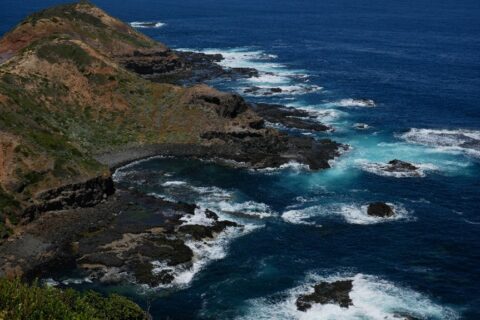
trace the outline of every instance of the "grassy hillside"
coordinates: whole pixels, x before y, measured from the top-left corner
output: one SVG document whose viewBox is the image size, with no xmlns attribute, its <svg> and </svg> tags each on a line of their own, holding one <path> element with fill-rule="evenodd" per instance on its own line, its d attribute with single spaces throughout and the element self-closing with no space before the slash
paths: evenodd
<svg viewBox="0 0 480 320">
<path fill-rule="evenodd" d="M 0 40 L 0 238 L 10 233 L 15 224 L 25 218 L 21 216 L 22 210 L 43 203 L 42 192 L 95 178 L 109 176 L 109 169 L 94 160 L 94 154 L 128 146 L 168 143 L 185 144 L 203 144 L 201 134 L 207 131 L 223 132 L 247 130 L 250 123 L 258 122 L 258 117 L 250 110 L 244 108 L 238 113 L 225 112 L 222 108 L 234 109 L 244 103 L 234 97 L 204 86 L 188 88 L 150 82 L 123 68 L 115 59 L 118 54 L 133 55 L 140 50 L 165 50 L 169 62 L 175 58 L 166 47 L 141 34 L 87 2 L 81 2 L 52 8 L 30 16 Z"/>
<path fill-rule="evenodd" d="M 89 45 L 106 54 L 113 55 L 119 55 L 128 54 L 136 50 L 153 48 L 167 50 L 168 48 L 160 43 L 156 42 L 115 18 L 110 16 L 100 9 L 87 1 L 80 1 L 80 2 L 52 7 L 31 15 L 25 19 L 15 28 L 4 36 L 0 41 L 0 54 L 5 53 L 13 54 L 29 45 L 36 40 L 55 34 L 67 34 L 76 39 L 80 39 Z"/>
</svg>

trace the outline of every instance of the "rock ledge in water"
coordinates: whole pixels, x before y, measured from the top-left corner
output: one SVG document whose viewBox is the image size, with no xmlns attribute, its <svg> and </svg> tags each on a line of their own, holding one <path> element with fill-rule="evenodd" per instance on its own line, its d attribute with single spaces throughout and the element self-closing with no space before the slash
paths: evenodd
<svg viewBox="0 0 480 320">
<path fill-rule="evenodd" d="M 395 159 L 388 162 L 388 168 L 385 170 L 390 171 L 402 172 L 407 171 L 415 171 L 419 169 L 418 167 L 408 162 L 406 162 L 401 160 Z"/>
</svg>

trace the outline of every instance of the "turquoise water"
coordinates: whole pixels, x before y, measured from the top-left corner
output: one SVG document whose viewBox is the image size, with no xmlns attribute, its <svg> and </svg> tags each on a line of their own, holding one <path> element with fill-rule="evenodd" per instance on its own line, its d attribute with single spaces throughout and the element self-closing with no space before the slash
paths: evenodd
<svg viewBox="0 0 480 320">
<path fill-rule="evenodd" d="M 480 57 L 480 4 L 476 1 L 370 1 L 231 1 L 227 3 L 186 1 L 176 3 L 150 0 L 120 2 L 104 0 L 95 3 L 128 22 L 154 21 L 162 24 L 142 31 L 174 48 L 223 53 L 226 67 L 253 67 L 261 70 L 261 77 L 234 81 L 213 81 L 209 83 L 221 89 L 241 93 L 247 87 L 282 88 L 282 93 L 270 96 L 246 95 L 248 100 L 285 104 L 314 111 L 319 120 L 334 126 L 334 132 L 315 134 L 298 130 L 291 133 L 328 137 L 350 145 L 350 150 L 334 161 L 330 170 L 312 172 L 297 164 L 278 170 L 253 171 L 223 167 L 207 162 L 162 158 L 150 159 L 122 169 L 116 177 L 120 185 L 175 200 L 197 202 L 247 226 L 244 231 L 227 233 L 219 241 L 195 246 L 199 261 L 194 269 L 182 273 L 173 288 L 161 288 L 144 293 L 136 286 L 111 287 L 94 284 L 81 286 L 128 294 L 144 305 L 151 301 L 150 311 L 156 319 L 394 319 L 395 313 L 407 313 L 422 319 L 478 319 L 480 263 L 479 169 L 480 145 Z M 306 291 L 315 281 L 353 278 L 354 289 L 351 295 L 355 307 L 344 309 L 331 305 L 317 306 L 306 313 L 296 311 L 294 302 L 297 295 Z M 58 1 L 1 2 L 0 32 L 5 32 L 28 13 Z M 421 166 L 421 176 L 386 175 L 378 168 L 393 158 L 408 161 Z M 377 219 L 366 216 L 365 205 L 373 201 L 386 201 L 395 207 L 397 214 L 393 219 Z M 357 99 L 372 99 L 377 106 L 369 107 Z M 368 124 L 365 130 L 355 129 L 357 123 Z M 151 177 L 142 181 L 145 172 Z"/>
</svg>

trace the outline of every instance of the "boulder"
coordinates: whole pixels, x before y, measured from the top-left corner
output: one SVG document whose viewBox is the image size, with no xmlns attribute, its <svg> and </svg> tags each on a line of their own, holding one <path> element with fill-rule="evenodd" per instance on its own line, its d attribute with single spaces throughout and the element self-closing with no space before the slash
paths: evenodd
<svg viewBox="0 0 480 320">
<path fill-rule="evenodd" d="M 382 202 L 377 202 L 369 204 L 367 211 L 368 216 L 380 217 L 384 218 L 393 216 L 394 214 L 393 208 L 387 204 Z"/>
</svg>

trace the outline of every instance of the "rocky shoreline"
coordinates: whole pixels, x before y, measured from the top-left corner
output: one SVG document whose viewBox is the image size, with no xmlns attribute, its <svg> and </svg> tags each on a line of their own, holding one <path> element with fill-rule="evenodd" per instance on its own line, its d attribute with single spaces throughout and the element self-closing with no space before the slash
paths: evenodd
<svg viewBox="0 0 480 320">
<path fill-rule="evenodd" d="M 258 77 L 260 72 L 252 68 L 227 68 L 220 66 L 223 56 L 192 52 L 175 51 L 137 32 L 90 4 L 82 3 L 52 8 L 31 17 L 1 40 L 0 56 L 22 65 L 34 66 L 33 70 L 17 70 L 14 63 L 2 64 L 1 79 L 10 85 L 12 74 L 41 74 L 45 70 L 73 70 L 64 86 L 80 91 L 85 112 L 55 123 L 66 133 L 45 133 L 45 137 L 23 130 L 24 136 L 17 136 L 15 124 L 11 130 L 16 134 L 0 134 L 0 164 L 7 174 L 0 175 L 0 187 L 13 194 L 11 203 L 17 204 L 16 199 L 29 199 L 5 219 L 12 232 L 0 245 L 0 277 L 21 277 L 25 279 L 48 276 L 60 267 L 77 271 L 89 279 L 110 283 L 126 281 L 155 287 L 174 285 L 180 273 L 198 270 L 198 256 L 192 243 L 208 245 L 227 231 L 242 232 L 244 226 L 234 221 L 221 219 L 218 214 L 193 204 L 177 203 L 128 190 L 117 189 L 111 177 L 116 169 L 138 160 L 156 156 L 182 157 L 214 161 L 220 164 L 253 169 L 277 168 L 292 163 L 299 163 L 313 170 L 327 169 L 334 158 L 339 156 L 346 146 L 329 139 L 319 139 L 291 133 L 291 129 L 313 132 L 332 131 L 308 112 L 284 106 L 250 103 L 237 94 L 223 93 L 200 83 L 206 80 Z M 78 39 L 48 37 L 50 29 L 39 30 L 35 27 L 38 19 L 42 19 L 61 32 L 76 35 L 84 33 L 113 38 L 112 42 L 100 43 L 86 36 Z M 79 130 L 64 125 L 73 121 L 85 121 L 85 115 L 92 116 L 93 105 L 102 107 L 96 111 L 109 116 L 89 119 L 78 126 L 88 126 Z M 39 45 L 29 55 L 22 55 L 21 49 L 31 42 Z M 8 186 L 18 184 L 18 179 L 25 185 L 20 192 Z M 269 127 L 268 123 L 283 125 L 284 131 Z M 58 104 L 69 106 L 68 93 Z M 79 24 L 69 25 L 72 16 L 82 20 Z M 41 92 L 51 92 L 42 87 L 45 82 L 35 84 Z M 16 110 L 17 106 L 1 104 L 5 110 Z M 59 53 L 73 51 L 78 54 L 73 57 Z M 118 94 L 115 98 L 103 96 L 105 92 Z M 13 225 L 15 214 L 23 218 Z M 30 38 L 17 39 L 23 34 L 31 34 Z M 83 83 L 84 87 L 76 88 L 77 83 Z M 152 105 L 140 105 L 151 100 Z M 56 23 L 60 18 L 65 24 Z M 21 117 L 18 123 L 27 121 Z"/>
<path fill-rule="evenodd" d="M 89 279 L 108 283 L 127 281 L 151 286 L 168 285 L 174 281 L 176 270 L 190 270 L 196 255 L 186 244 L 190 241 L 206 241 L 214 239 L 227 228 L 244 228 L 233 221 L 221 220 L 216 213 L 198 208 L 194 204 L 176 203 L 126 190 L 118 190 L 115 194 L 94 207 L 46 212 L 37 219 L 24 227 L 0 246 L 0 277 L 21 277 L 25 279 L 47 276 L 67 266 L 71 270 L 76 270 Z M 209 224 L 203 225 L 188 222 L 193 215 L 204 215 Z M 154 267 L 163 264 L 164 268 Z"/>
</svg>

